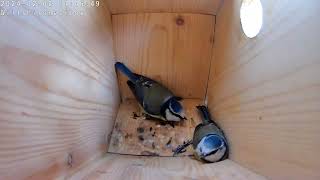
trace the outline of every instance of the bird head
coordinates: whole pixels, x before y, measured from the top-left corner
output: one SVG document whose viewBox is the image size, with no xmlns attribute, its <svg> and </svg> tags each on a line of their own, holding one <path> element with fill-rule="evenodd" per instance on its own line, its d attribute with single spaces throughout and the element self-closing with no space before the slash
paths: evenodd
<svg viewBox="0 0 320 180">
<path fill-rule="evenodd" d="M 174 98 L 173 98 L 169 100 L 169 102 L 168 106 L 165 111 L 165 116 L 168 121 L 179 121 L 183 119 L 186 119 L 184 110 L 182 106 L 179 101 Z"/>
<path fill-rule="evenodd" d="M 227 150 L 226 144 L 224 140 L 221 136 L 214 134 L 211 134 L 204 136 L 200 141 L 196 147 L 195 152 L 197 157 L 202 160 L 209 162 L 216 162 L 222 159 L 225 154 Z"/>
</svg>

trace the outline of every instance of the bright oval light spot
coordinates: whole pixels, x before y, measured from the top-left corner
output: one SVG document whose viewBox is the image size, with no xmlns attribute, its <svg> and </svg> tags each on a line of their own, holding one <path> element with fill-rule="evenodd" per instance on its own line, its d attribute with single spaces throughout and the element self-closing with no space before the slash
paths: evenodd
<svg viewBox="0 0 320 180">
<path fill-rule="evenodd" d="M 240 11 L 240 14 L 241 22 L 243 30 L 247 37 L 252 38 L 258 35 L 262 27 L 263 19 L 263 11 L 262 6 L 260 0 L 243 0 L 242 3 Z"/>
</svg>

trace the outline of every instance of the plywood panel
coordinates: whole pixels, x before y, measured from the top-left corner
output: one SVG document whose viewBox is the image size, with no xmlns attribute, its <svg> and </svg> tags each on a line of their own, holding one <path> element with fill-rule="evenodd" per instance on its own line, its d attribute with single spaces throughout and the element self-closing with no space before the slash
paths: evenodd
<svg viewBox="0 0 320 180">
<path fill-rule="evenodd" d="M 221 0 L 107 0 L 112 14 L 130 13 L 153 12 L 175 12 L 196 13 L 209 14 L 213 15 L 217 14 L 220 7 L 223 1 Z"/>
<path fill-rule="evenodd" d="M 0 40 L 0 173 L 0 179 L 50 179 L 63 178 L 90 160 L 100 156 L 107 150 L 106 135 L 111 132 L 115 115 L 119 101 L 116 78 L 113 68 L 114 60 L 112 45 L 111 20 L 105 4 L 101 4 L 100 8 L 78 8 L 73 11 L 84 11 L 83 16 L 60 15 L 52 16 L 32 15 L 5 15 L 0 18 L 1 35 Z M 48 10 L 45 6 L 30 7 L 25 5 L 24 6 L 11 8 L 1 6 L 1 10 L 33 10 L 37 12 Z M 57 3 L 61 1 L 52 1 L 54 4 L 53 9 L 59 11 L 63 10 Z"/>
<path fill-rule="evenodd" d="M 320 93 L 320 54 L 319 50 L 320 42 L 320 22 L 317 18 L 320 14 L 320 2 L 315 0 L 305 1 L 294 0 L 290 1 L 262 0 L 264 12 L 264 24 L 261 33 L 254 39 L 246 38 L 241 29 L 239 19 L 240 0 L 227 1 L 217 17 L 216 36 L 214 49 L 215 53 L 213 61 L 211 78 L 209 86 L 209 107 L 228 137 L 231 147 L 231 159 L 248 168 L 273 179 L 319 179 L 320 158 L 316 158 L 320 149 Z"/>
<path fill-rule="evenodd" d="M 187 120 L 178 123 L 164 124 L 159 120 L 147 118 L 143 115 L 140 108 L 135 100 L 124 101 L 120 106 L 115 124 L 114 130 L 113 130 L 109 147 L 108 152 L 124 154 L 158 156 L 172 156 L 174 149 L 188 141 L 192 140 L 195 127 L 202 122 L 201 118 L 196 108 L 197 105 L 202 105 L 202 100 L 195 100 L 189 99 L 182 101 L 182 103 L 185 109 Z M 189 146 L 186 152 L 179 155 L 193 155 L 193 150 L 191 146 Z"/>
<path fill-rule="evenodd" d="M 107 179 L 120 180 L 124 179 L 143 180 L 153 179 L 157 180 L 166 179 L 170 180 L 199 179 L 204 180 L 208 179 L 221 180 L 265 180 L 266 178 L 249 171 L 230 160 L 226 160 L 218 163 L 210 164 L 204 164 L 196 160 L 186 157 L 167 158 L 165 157 L 141 157 L 110 154 L 106 154 L 105 158 L 83 169 L 69 179 L 73 180 L 86 179 L 90 180 L 99 179 Z"/>
<path fill-rule="evenodd" d="M 113 15 L 113 23 L 115 39 L 115 44 L 116 58 L 124 63 L 136 73 L 142 74 L 157 80 L 161 82 L 168 87 L 177 95 L 186 98 L 204 98 L 206 89 L 212 50 L 213 37 L 214 17 L 207 15 L 186 14 L 164 13 L 149 13 L 145 14 Z M 134 97 L 126 84 L 126 79 L 120 75 L 120 86 L 121 94 L 123 99 Z M 175 21 L 180 18 L 180 25 Z"/>
</svg>

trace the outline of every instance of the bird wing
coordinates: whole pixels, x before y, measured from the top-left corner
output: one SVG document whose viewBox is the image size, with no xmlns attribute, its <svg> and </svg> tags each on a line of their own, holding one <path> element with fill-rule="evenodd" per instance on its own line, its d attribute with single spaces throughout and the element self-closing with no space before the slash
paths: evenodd
<svg viewBox="0 0 320 180">
<path fill-rule="evenodd" d="M 142 93 L 141 88 L 137 88 L 136 86 L 138 86 L 131 81 L 129 80 L 128 79 L 127 84 L 137 100 L 142 107 L 143 105 L 143 91 Z"/>
<path fill-rule="evenodd" d="M 163 104 L 172 97 L 173 97 L 173 94 L 169 90 L 159 83 L 151 79 L 141 75 L 135 74 L 134 75 L 138 77 L 138 80 L 134 82 L 131 81 L 127 82 L 128 85 L 138 101 L 145 111 L 151 115 L 157 115 L 155 116 L 161 115 L 161 109 Z"/>
<path fill-rule="evenodd" d="M 128 79 L 127 83 L 130 89 L 134 95 L 137 100 L 144 110 L 148 110 L 148 104 L 147 104 L 144 102 L 145 96 L 147 92 L 146 92 L 147 90 L 146 89 L 151 87 L 155 81 L 153 81 L 153 80 L 140 75 L 134 73 L 135 76 L 138 77 L 138 80 L 134 82 L 133 82 L 129 80 Z M 145 112 L 148 113 L 148 111 Z"/>
</svg>

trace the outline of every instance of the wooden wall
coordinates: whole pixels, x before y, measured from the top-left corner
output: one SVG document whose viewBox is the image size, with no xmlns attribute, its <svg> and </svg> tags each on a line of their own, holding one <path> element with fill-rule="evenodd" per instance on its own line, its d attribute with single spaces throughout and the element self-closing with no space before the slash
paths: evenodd
<svg viewBox="0 0 320 180">
<path fill-rule="evenodd" d="M 125 179 L 136 180 L 150 180 L 148 179 L 157 180 L 189 180 L 193 179 L 202 180 L 266 180 L 266 178 L 254 173 L 230 160 L 226 160 L 222 162 L 210 164 L 206 163 L 203 163 L 189 157 L 153 157 L 135 156 L 125 155 L 107 154 L 104 158 L 94 163 L 89 167 L 84 168 L 69 179 L 71 180 L 88 179 L 92 180 L 96 179 L 115 180 L 121 180 Z"/>
<path fill-rule="evenodd" d="M 186 98 L 197 98 L 204 99 L 206 91 L 212 53 L 215 17 L 210 15 L 192 14 L 164 13 L 136 13 L 132 14 L 112 15 L 114 29 L 115 51 L 117 59 L 128 65 L 134 72 L 148 76 L 161 82 L 171 89 L 177 95 Z M 124 76 L 120 76 L 120 87 L 122 99 L 134 97 L 127 86 Z"/>
<path fill-rule="evenodd" d="M 218 15 L 215 36 L 214 55 L 209 88 L 209 107 L 226 133 L 231 145 L 231 159 L 252 170 L 273 179 L 320 179 L 320 160 L 319 156 L 320 148 L 320 40 L 319 34 L 320 30 L 320 2 L 316 0 L 303 1 L 299 0 L 282 1 L 272 0 L 262 0 L 264 12 L 264 20 L 262 32 L 254 39 L 247 39 L 241 30 L 239 16 L 240 0 L 226 0 Z"/>
<path fill-rule="evenodd" d="M 169 12 L 192 13 L 209 14 L 213 15 L 217 14 L 222 3 L 222 0 L 107 0 L 112 14 L 116 14 L 149 12 Z"/>
<path fill-rule="evenodd" d="M 116 77 L 114 71 L 114 59 L 112 43 L 112 34 L 111 19 L 105 3 L 101 3 L 99 8 L 74 8 L 73 11 L 84 11 L 83 16 L 59 15 L 49 17 L 44 15 L 5 15 L 0 17 L 0 136 L 0 179 L 20 179 L 24 178 L 39 179 L 46 179 L 63 178 L 90 160 L 99 156 L 107 150 L 107 136 L 112 130 L 119 99 Z M 34 10 L 38 12 L 50 9 L 48 7 L 40 6 L 35 7 L 23 5 L 24 6 L 11 8 L 1 7 L 1 10 Z M 55 4 L 61 1 L 55 0 L 52 10 L 62 11 L 65 7 Z"/>
</svg>

